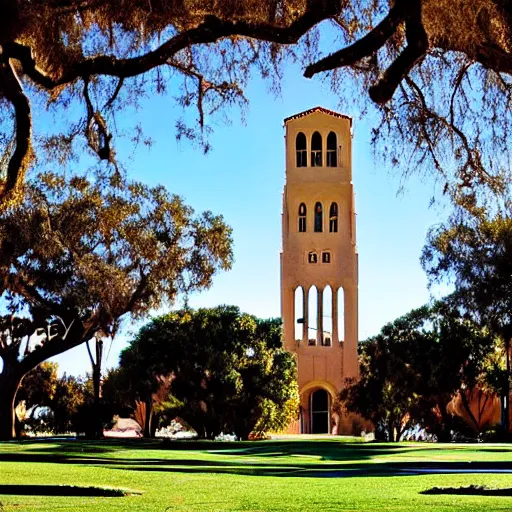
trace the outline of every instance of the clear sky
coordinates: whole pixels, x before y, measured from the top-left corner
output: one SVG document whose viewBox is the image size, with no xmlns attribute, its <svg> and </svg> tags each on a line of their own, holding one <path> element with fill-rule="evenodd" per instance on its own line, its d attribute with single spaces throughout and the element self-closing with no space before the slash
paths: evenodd
<svg viewBox="0 0 512 512">
<path fill-rule="evenodd" d="M 286 70 L 280 97 L 269 93 L 267 84 L 258 79 L 251 80 L 245 92 L 250 102 L 244 124 L 237 109 L 226 110 L 231 123 L 226 125 L 217 117 L 208 119 L 214 131 L 210 139 L 213 149 L 206 155 L 186 141 L 176 142 L 175 122 L 184 112 L 173 100 L 172 90 L 168 97 L 149 98 L 138 112 L 127 112 L 128 121 L 139 120 L 155 143 L 150 149 L 141 148 L 133 152 L 127 143 L 117 144 L 118 155 L 125 161 L 130 178 L 150 184 L 163 184 L 173 193 L 178 193 L 197 211 L 209 210 L 222 214 L 233 229 L 235 262 L 232 271 L 217 275 L 211 289 L 190 297 L 190 305 L 196 308 L 235 303 L 244 311 L 262 317 L 280 316 L 280 282 L 279 255 L 281 248 L 281 210 L 284 179 L 284 118 L 318 105 L 338 111 L 339 100 L 320 79 L 306 80 L 295 66 Z M 384 168 L 369 144 L 372 119 L 362 118 L 360 112 L 346 109 L 342 112 L 354 117 L 353 157 L 353 177 L 356 195 L 357 227 L 357 244 L 359 255 L 359 340 L 375 335 L 384 324 L 429 300 L 426 277 L 418 262 L 428 228 L 442 219 L 443 210 L 429 208 L 429 202 L 434 192 L 434 181 L 414 176 L 403 182 L 399 171 Z M 88 356 L 83 345 L 56 358 L 62 373 L 82 374 L 89 370 Z M 119 353 L 138 326 L 125 322 L 123 331 L 108 352 L 105 367 L 116 366 Z M 402 184 L 406 190 L 397 194 Z"/>
</svg>

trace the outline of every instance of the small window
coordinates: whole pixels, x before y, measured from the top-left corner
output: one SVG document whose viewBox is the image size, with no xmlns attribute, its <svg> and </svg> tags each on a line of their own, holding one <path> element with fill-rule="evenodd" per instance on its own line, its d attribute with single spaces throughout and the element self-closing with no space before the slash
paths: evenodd
<svg viewBox="0 0 512 512">
<path fill-rule="evenodd" d="M 317 232 L 323 232 L 323 208 L 321 203 L 317 202 L 315 205 L 314 222 L 314 231 Z"/>
<path fill-rule="evenodd" d="M 322 137 L 319 132 L 314 132 L 311 142 L 311 167 L 322 167 Z"/>
<path fill-rule="evenodd" d="M 330 263 L 331 261 L 331 256 L 330 252 L 322 252 L 322 263 Z"/>
<path fill-rule="evenodd" d="M 307 167 L 307 154 L 306 141 L 306 137 L 303 132 L 299 132 L 296 137 L 296 167 Z"/>
<path fill-rule="evenodd" d="M 338 231 L 338 207 L 337 203 L 333 202 L 330 207 L 329 214 L 329 232 L 333 233 L 337 233 Z"/>
<path fill-rule="evenodd" d="M 299 207 L 298 216 L 298 228 L 299 232 L 306 232 L 307 210 L 305 203 L 301 203 Z"/>
<path fill-rule="evenodd" d="M 327 167 L 337 167 L 337 138 L 335 132 L 330 132 L 327 138 Z"/>
<path fill-rule="evenodd" d="M 316 252 L 312 251 L 308 253 L 308 263 L 312 264 L 316 264 L 318 260 L 318 256 L 317 256 Z"/>
</svg>

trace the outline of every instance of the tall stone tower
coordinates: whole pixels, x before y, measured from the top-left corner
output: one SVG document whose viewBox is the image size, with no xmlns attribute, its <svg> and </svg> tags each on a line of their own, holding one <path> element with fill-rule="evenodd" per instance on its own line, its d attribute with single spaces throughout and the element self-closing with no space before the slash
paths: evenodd
<svg viewBox="0 0 512 512">
<path fill-rule="evenodd" d="M 301 402 L 300 421 L 290 426 L 290 430 L 299 433 L 352 433 L 354 417 L 339 417 L 332 409 L 333 401 L 343 385 L 345 378 L 357 376 L 358 308 L 358 258 L 356 246 L 356 230 L 351 158 L 351 117 L 319 107 L 285 118 L 286 180 L 283 196 L 281 272 L 281 305 L 286 349 L 296 354 L 298 363 L 298 379 Z"/>
</svg>

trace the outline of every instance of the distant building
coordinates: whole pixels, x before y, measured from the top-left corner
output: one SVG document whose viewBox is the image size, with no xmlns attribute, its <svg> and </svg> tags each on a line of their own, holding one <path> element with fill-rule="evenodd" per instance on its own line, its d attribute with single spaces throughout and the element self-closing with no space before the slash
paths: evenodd
<svg viewBox="0 0 512 512">
<path fill-rule="evenodd" d="M 301 401 L 300 420 L 289 429 L 297 433 L 359 433 L 356 417 L 339 417 L 332 409 L 332 405 L 346 378 L 358 376 L 357 352 L 358 334 L 358 258 L 356 244 L 356 227 L 351 155 L 352 121 L 350 117 L 319 107 L 285 118 L 286 180 L 283 196 L 281 272 L 281 305 L 286 349 L 296 354 L 298 363 L 298 379 Z"/>
</svg>

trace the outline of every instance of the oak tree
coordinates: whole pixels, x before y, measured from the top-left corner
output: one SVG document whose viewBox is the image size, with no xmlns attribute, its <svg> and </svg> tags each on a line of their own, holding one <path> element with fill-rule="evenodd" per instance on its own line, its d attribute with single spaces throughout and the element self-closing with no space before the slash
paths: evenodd
<svg viewBox="0 0 512 512">
<path fill-rule="evenodd" d="M 454 284 L 460 302 L 467 314 L 501 338 L 505 348 L 506 368 L 504 379 L 500 386 L 502 405 L 502 424 L 505 431 L 509 430 L 509 404 L 511 364 L 510 359 L 510 344 L 512 337 L 512 218 L 504 212 L 491 216 L 481 210 L 480 215 L 462 216 L 454 215 L 448 222 L 432 229 L 429 233 L 422 257 L 422 262 L 431 282 L 450 282 Z"/>
<path fill-rule="evenodd" d="M 164 303 L 174 301 L 179 293 L 209 287 L 217 270 L 230 268 L 232 258 L 231 231 L 221 217 L 208 212 L 196 216 L 179 196 L 171 195 L 162 187 L 149 187 L 127 180 L 118 173 L 112 174 L 99 172 L 91 176 L 65 178 L 51 173 L 44 174 L 28 184 L 24 200 L 0 213 L 0 280 L 3 305 L 10 313 L 0 317 L 0 357 L 3 363 L 0 375 L 0 438 L 7 439 L 13 435 L 14 419 L 13 408 L 16 392 L 24 375 L 43 361 L 94 338 L 99 333 L 108 336 L 114 336 L 123 317 L 140 317 Z"/>
<path fill-rule="evenodd" d="M 195 429 L 201 437 L 211 437 L 223 432 L 235 432 L 237 436 L 246 439 L 251 432 L 261 433 L 285 428 L 292 419 L 296 418 L 299 404 L 295 360 L 282 346 L 280 319 L 262 320 L 240 311 L 236 306 L 219 306 L 215 308 L 177 311 L 157 318 L 142 328 L 136 337 L 121 354 L 120 369 L 129 380 L 122 388 L 132 392 L 132 403 L 138 400 L 146 402 L 145 434 L 149 435 L 156 427 L 151 428 L 158 390 L 165 382 L 168 398 L 170 419 L 179 416 Z"/>
<path fill-rule="evenodd" d="M 40 155 L 52 156 L 61 161 L 87 147 L 99 159 L 114 163 L 115 120 L 122 110 L 145 95 L 164 92 L 169 85 L 183 106 L 196 105 L 198 131 L 205 127 L 205 117 L 230 104 L 246 105 L 243 88 L 252 70 L 278 80 L 286 58 L 299 60 L 307 77 L 328 71 L 335 93 L 345 98 L 348 89 L 355 85 L 355 97 L 369 98 L 378 107 L 379 119 L 373 138 L 394 166 L 399 165 L 407 172 L 421 166 L 429 172 L 436 168 L 454 199 L 473 198 L 475 188 L 487 187 L 494 191 L 502 191 L 509 161 L 509 133 L 511 126 L 512 8 L 507 0 L 156 0 L 4 0 L 0 13 L 0 118 L 3 180 L 0 195 L 3 205 L 14 197 L 25 173 Z M 33 134 L 34 120 L 45 104 L 59 115 L 60 126 Z M 177 124 L 178 136 L 196 137 L 195 125 Z"/>
<path fill-rule="evenodd" d="M 360 348 L 360 379 L 351 381 L 340 393 L 341 403 L 350 411 L 360 414 L 387 431 L 389 440 L 398 441 L 405 430 L 416 423 L 428 428 L 442 440 L 446 439 L 452 420 L 447 411 L 447 406 L 455 394 L 475 388 L 484 369 L 485 357 L 493 348 L 493 338 L 475 324 L 464 317 L 449 297 L 432 305 L 416 309 L 384 326 L 379 334 L 361 343 Z M 465 403 L 469 417 L 469 405 Z"/>
</svg>

